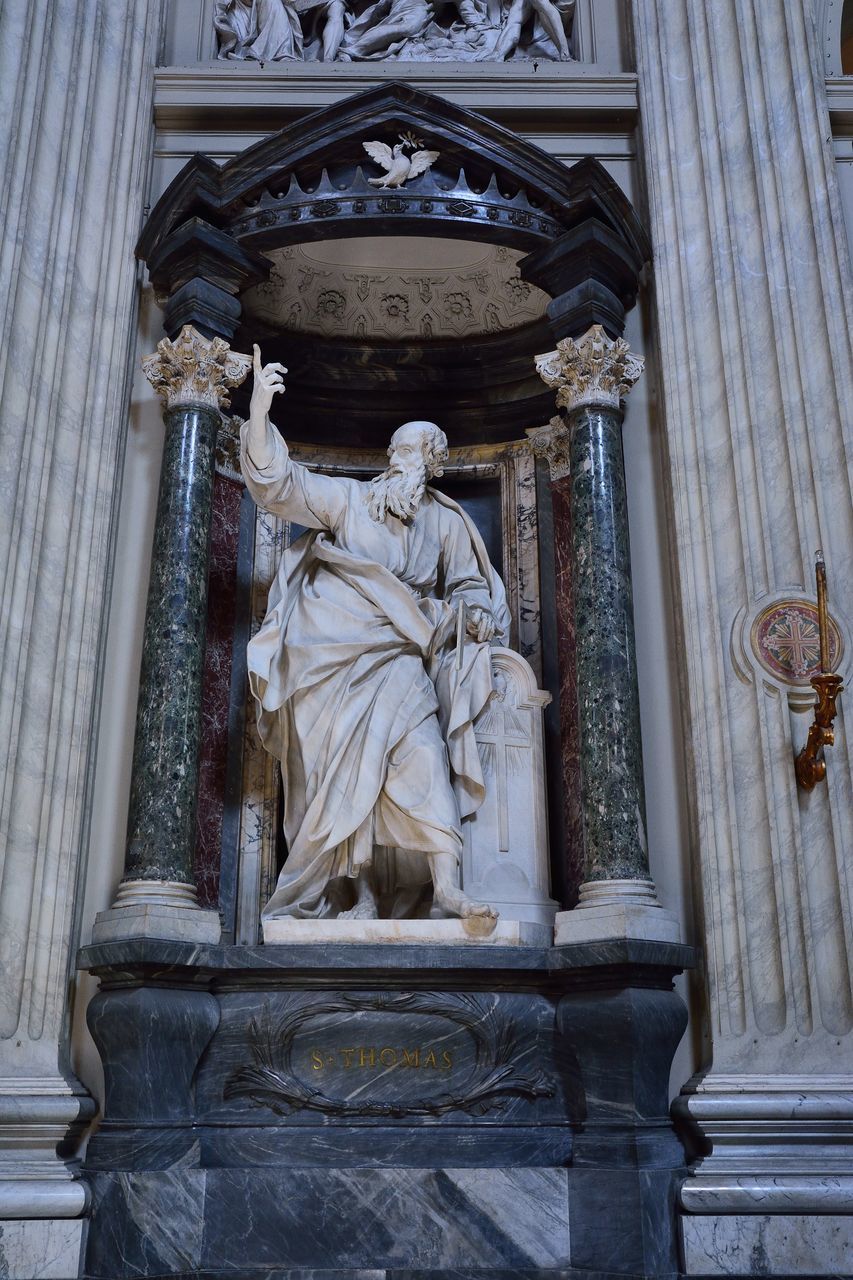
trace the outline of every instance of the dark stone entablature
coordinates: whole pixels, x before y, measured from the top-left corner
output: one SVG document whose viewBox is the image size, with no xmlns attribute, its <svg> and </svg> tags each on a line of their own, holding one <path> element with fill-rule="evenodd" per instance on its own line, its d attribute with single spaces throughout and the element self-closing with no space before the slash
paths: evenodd
<svg viewBox="0 0 853 1280">
<path fill-rule="evenodd" d="M 427 136 L 440 155 L 427 187 L 421 179 L 401 189 L 377 194 L 372 187 L 356 192 L 373 200 L 401 201 L 406 208 L 379 210 L 396 235 L 401 215 L 411 203 L 409 215 L 418 222 L 417 234 L 447 235 L 450 222 L 456 234 L 465 235 L 465 228 L 480 238 L 471 221 L 487 225 L 490 242 L 530 248 L 559 236 L 566 209 L 580 204 L 564 164 L 490 119 L 398 81 L 383 84 L 317 111 L 241 152 L 221 166 L 202 154 L 193 157 L 165 191 L 153 209 L 136 250 L 147 263 L 161 251 L 162 243 L 190 218 L 197 217 L 236 236 L 243 243 L 260 250 L 306 239 L 306 222 L 314 228 L 313 237 L 340 236 L 340 225 L 329 227 L 341 213 L 309 206 L 328 198 L 346 202 L 358 168 L 367 163 L 361 145 L 362 140 L 408 130 Z M 440 208 L 418 209 L 424 194 L 440 196 L 439 203 L 456 198 L 460 171 L 465 171 L 465 192 L 478 198 L 482 215 Z M 275 214 L 279 205 L 288 210 L 297 193 L 290 186 L 294 177 L 302 194 L 312 198 L 298 220 L 279 221 Z M 348 216 L 376 223 L 373 206 L 361 212 L 350 210 Z M 430 184 L 443 174 L 450 184 L 446 192 Z M 488 204 L 502 212 L 494 221 L 485 215 Z M 259 226 L 257 215 L 265 211 L 272 216 Z"/>
<path fill-rule="evenodd" d="M 431 412 L 458 445 L 517 438 L 527 427 L 550 417 L 552 405 L 533 372 L 534 356 L 563 336 L 578 337 L 598 322 L 612 335 L 621 333 L 651 249 L 648 237 L 628 199 L 597 159 L 588 156 L 569 167 L 490 119 L 398 81 L 372 88 L 309 114 L 220 165 L 203 155 L 194 156 L 157 201 L 135 250 L 150 270 L 170 336 L 189 323 L 206 335 L 219 334 L 246 351 L 260 341 L 266 357 L 288 365 L 288 410 L 316 442 L 336 440 L 342 420 L 352 424 L 359 445 L 379 448 L 399 422 L 420 413 L 425 390 L 431 395 Z M 272 266 L 266 252 L 330 239 L 386 236 L 465 239 L 526 254 L 519 265 L 521 280 L 551 295 L 547 320 L 445 343 L 412 332 L 385 343 L 356 337 L 335 343 L 294 332 L 285 322 L 263 326 L 242 315 L 241 293 L 266 279 Z M 414 131 L 439 153 L 429 171 L 393 191 L 373 188 L 362 142 L 396 136 Z M 351 394 L 355 384 L 364 384 L 361 398 Z M 235 410 L 246 411 L 238 396 Z"/>
<path fill-rule="evenodd" d="M 94 1198 L 85 1272 L 88 1277 L 236 1275 L 256 1280 L 328 1271 L 356 1280 L 358 1273 L 485 1277 L 677 1276 L 675 1200 L 685 1158 L 667 1117 L 669 1065 L 687 1018 L 671 977 L 694 960 L 690 947 L 624 940 L 558 948 L 442 947 L 379 945 L 224 947 L 149 940 L 85 947 L 79 962 L 102 980 L 88 1018 L 106 1067 L 105 1119 L 90 1143 L 85 1167 Z"/>
</svg>

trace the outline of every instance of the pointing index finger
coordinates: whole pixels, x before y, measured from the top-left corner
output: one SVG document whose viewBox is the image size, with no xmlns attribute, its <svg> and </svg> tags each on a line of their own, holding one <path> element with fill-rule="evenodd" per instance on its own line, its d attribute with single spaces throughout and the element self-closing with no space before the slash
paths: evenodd
<svg viewBox="0 0 853 1280">
<path fill-rule="evenodd" d="M 253 346 L 253 368 L 255 372 L 259 372 L 261 368 L 260 357 L 260 350 L 259 346 L 256 342 Z"/>
</svg>

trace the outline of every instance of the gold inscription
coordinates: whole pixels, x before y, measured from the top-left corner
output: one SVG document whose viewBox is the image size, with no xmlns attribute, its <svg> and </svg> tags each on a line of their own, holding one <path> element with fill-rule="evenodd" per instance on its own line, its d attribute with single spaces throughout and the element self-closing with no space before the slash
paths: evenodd
<svg viewBox="0 0 853 1280">
<path fill-rule="evenodd" d="M 312 1070 L 319 1071 L 335 1067 L 347 1070 L 353 1069 L 378 1071 L 400 1068 L 430 1070 L 450 1070 L 454 1064 L 451 1051 L 425 1047 L 411 1048 L 384 1046 L 355 1046 L 333 1050 L 322 1050 L 316 1047 L 310 1050 L 310 1062 Z"/>
</svg>

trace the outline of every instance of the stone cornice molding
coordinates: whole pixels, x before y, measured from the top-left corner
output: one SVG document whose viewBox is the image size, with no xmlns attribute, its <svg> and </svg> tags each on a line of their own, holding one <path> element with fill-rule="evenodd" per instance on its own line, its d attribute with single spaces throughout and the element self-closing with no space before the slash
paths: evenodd
<svg viewBox="0 0 853 1280">
<path fill-rule="evenodd" d="M 546 384 L 556 391 L 557 406 L 569 412 L 583 406 L 619 408 L 621 399 L 628 394 L 643 372 L 645 359 L 632 353 L 624 339 L 611 340 L 601 325 L 594 325 L 579 339 L 566 338 L 558 342 L 556 350 L 536 357 L 537 372 Z"/>
<path fill-rule="evenodd" d="M 191 326 L 186 324 L 174 341 L 164 337 L 158 344 L 156 351 L 142 360 L 143 372 L 168 409 L 190 404 L 208 406 L 218 411 L 230 406 L 229 389 L 241 385 L 251 366 L 251 357 L 231 350 L 228 343 L 219 337 L 207 339 Z"/>
<path fill-rule="evenodd" d="M 526 434 L 536 455 L 545 459 L 548 463 L 551 481 L 555 482 L 570 475 L 570 433 L 563 416 L 557 415 L 550 419 L 547 425 L 526 430 Z"/>
<path fill-rule="evenodd" d="M 299 113 L 328 106 L 375 84 L 402 78 L 401 63 L 269 64 L 263 68 L 213 62 L 195 67 L 174 66 L 157 68 L 154 85 L 156 126 L 160 129 L 195 129 L 201 114 L 209 127 L 244 117 L 261 134 L 283 127 Z M 536 94 L 529 94 L 530 64 L 468 64 L 463 79 L 449 70 L 450 64 L 405 64 L 405 82 L 478 112 L 511 113 L 513 119 L 551 119 L 554 111 L 567 120 L 624 125 L 626 132 L 632 131 L 637 115 L 637 79 L 634 73 L 613 73 L 589 63 L 554 63 L 540 66 L 536 76 Z"/>
</svg>

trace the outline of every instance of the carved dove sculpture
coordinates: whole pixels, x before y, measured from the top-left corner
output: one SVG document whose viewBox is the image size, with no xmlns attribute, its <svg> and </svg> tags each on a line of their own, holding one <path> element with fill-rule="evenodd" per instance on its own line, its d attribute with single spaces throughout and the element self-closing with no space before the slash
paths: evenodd
<svg viewBox="0 0 853 1280">
<path fill-rule="evenodd" d="M 438 151 L 422 150 L 414 151 L 411 157 L 406 156 L 405 149 L 410 144 L 405 141 L 395 144 L 393 149 L 386 144 L 378 141 L 369 141 L 362 144 L 369 156 L 382 168 L 386 171 L 383 177 L 368 179 L 369 183 L 381 189 L 396 188 L 429 169 L 439 155 Z"/>
</svg>

